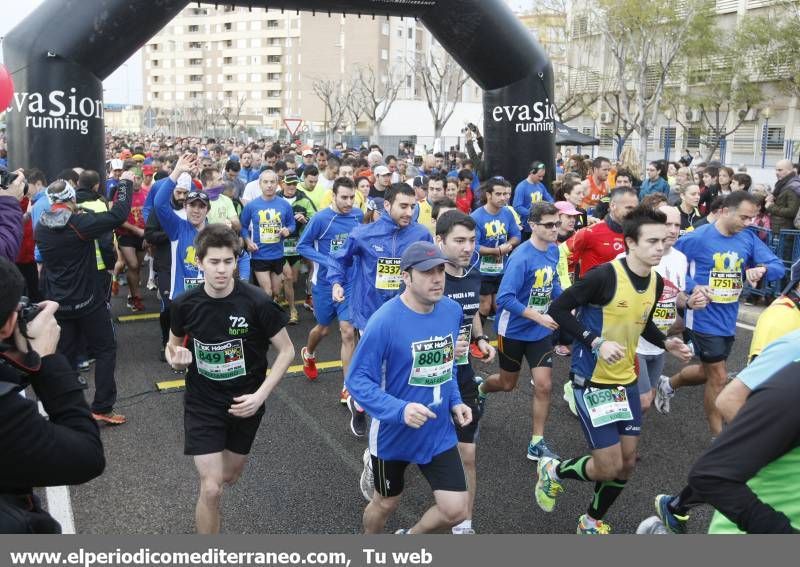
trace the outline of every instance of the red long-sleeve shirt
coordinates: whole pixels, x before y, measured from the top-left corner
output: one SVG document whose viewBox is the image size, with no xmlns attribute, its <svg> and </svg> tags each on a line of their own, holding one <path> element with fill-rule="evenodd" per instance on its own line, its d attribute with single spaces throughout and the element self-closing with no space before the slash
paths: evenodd
<svg viewBox="0 0 800 567">
<path fill-rule="evenodd" d="M 625 251 L 623 232 L 614 230 L 607 220 L 579 230 L 564 243 L 569 251 L 568 259 L 571 273 L 576 263 L 580 265 L 579 277 L 583 277 L 587 271 L 596 266 L 614 259 L 618 255 Z"/>
</svg>

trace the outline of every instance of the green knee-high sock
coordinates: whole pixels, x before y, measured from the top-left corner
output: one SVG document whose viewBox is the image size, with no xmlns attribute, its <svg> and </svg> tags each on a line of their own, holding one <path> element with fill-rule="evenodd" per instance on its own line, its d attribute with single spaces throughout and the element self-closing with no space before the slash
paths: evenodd
<svg viewBox="0 0 800 567">
<path fill-rule="evenodd" d="M 560 462 L 556 469 L 557 476 L 561 479 L 569 479 L 583 481 L 590 481 L 586 470 L 590 455 L 586 455 L 581 457 L 572 459 L 565 460 Z"/>
<path fill-rule="evenodd" d="M 596 482 L 593 499 L 587 511 L 588 515 L 595 520 L 601 520 L 625 487 L 627 480 L 616 479 L 611 481 Z"/>
</svg>

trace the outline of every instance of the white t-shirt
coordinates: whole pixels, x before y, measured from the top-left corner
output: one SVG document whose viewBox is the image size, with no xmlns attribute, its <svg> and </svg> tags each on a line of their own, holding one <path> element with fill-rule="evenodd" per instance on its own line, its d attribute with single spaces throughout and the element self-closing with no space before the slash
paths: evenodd
<svg viewBox="0 0 800 567">
<path fill-rule="evenodd" d="M 257 179 L 246 184 L 244 191 L 241 198 L 242 202 L 245 203 L 253 200 L 257 198 L 262 196 L 262 192 L 260 188 L 258 179 Z"/>
<path fill-rule="evenodd" d="M 662 258 L 656 270 L 664 280 L 664 290 L 657 303 L 656 312 L 653 320 L 658 324 L 660 310 L 678 309 L 676 302 L 678 293 L 686 290 L 686 276 L 688 268 L 688 262 L 686 256 L 678 250 L 673 247 Z M 658 355 L 665 351 L 640 336 L 636 353 L 647 355 Z"/>
<path fill-rule="evenodd" d="M 324 186 L 325 190 L 327 190 L 332 189 L 334 184 L 334 180 L 330 180 L 328 179 L 323 175 L 321 175 L 318 179 L 318 185 Z"/>
</svg>

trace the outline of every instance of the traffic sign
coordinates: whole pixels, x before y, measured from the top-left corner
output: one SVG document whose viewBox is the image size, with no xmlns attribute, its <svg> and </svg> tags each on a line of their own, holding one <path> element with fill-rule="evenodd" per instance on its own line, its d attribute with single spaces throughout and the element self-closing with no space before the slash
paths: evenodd
<svg viewBox="0 0 800 567">
<path fill-rule="evenodd" d="M 283 121 L 291 136 L 295 136 L 303 122 L 303 120 L 299 118 L 287 118 Z"/>
</svg>

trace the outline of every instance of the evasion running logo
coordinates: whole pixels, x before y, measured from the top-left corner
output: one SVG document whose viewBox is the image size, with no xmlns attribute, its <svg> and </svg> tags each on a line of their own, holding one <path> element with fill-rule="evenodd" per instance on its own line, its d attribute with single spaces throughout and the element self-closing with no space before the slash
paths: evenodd
<svg viewBox="0 0 800 567">
<path fill-rule="evenodd" d="M 555 133 L 554 121 L 556 117 L 555 105 L 546 98 L 544 102 L 538 101 L 528 105 L 511 105 L 495 106 L 492 110 L 491 114 L 493 121 L 499 123 L 505 121 L 513 124 L 516 133 L 543 132 Z"/>
<path fill-rule="evenodd" d="M 69 88 L 69 93 L 62 90 L 53 90 L 48 93 L 32 92 L 15 92 L 8 108 L 8 112 L 17 112 L 25 115 L 25 128 L 65 130 L 79 131 L 83 136 L 88 133 L 90 120 L 104 120 L 104 109 L 102 100 L 94 99 L 87 97 L 80 97 L 77 93 L 77 88 Z"/>
</svg>

